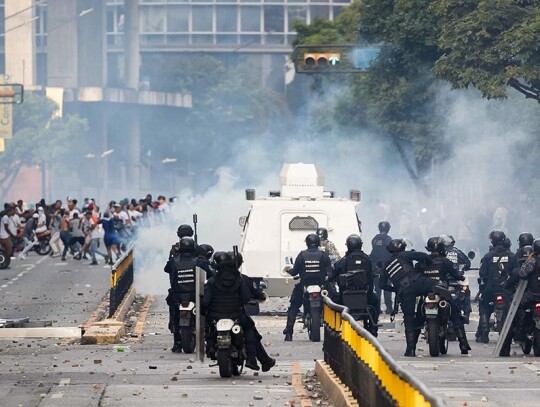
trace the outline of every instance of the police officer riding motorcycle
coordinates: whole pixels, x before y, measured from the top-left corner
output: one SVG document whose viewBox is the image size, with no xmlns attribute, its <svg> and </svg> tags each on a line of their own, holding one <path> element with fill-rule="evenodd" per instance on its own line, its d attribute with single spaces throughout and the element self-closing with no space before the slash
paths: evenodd
<svg viewBox="0 0 540 407">
<path fill-rule="evenodd" d="M 496 230 L 490 233 L 490 238 L 493 248 L 482 258 L 479 272 L 480 282 L 479 317 L 479 323 L 476 338 L 476 342 L 489 343 L 489 332 L 490 328 L 489 323 L 490 316 L 495 310 L 496 297 L 500 295 L 501 299 L 504 292 L 504 284 L 509 277 L 510 273 L 515 267 L 515 255 L 508 249 L 504 247 L 506 236 L 504 232 Z M 502 311 L 501 313 L 501 320 L 496 322 L 499 326 L 502 325 Z"/>
<path fill-rule="evenodd" d="M 195 296 L 195 276 L 196 270 L 195 243 L 190 237 L 183 237 L 177 245 L 175 254 L 169 259 L 164 269 L 165 272 L 169 274 L 170 286 L 166 300 L 169 307 L 169 329 L 174 337 L 173 352 L 181 352 L 183 348 L 186 353 L 192 353 L 195 347 L 194 320 L 193 316 L 188 314 L 188 319 L 189 323 L 180 325 L 180 308 L 183 307 L 189 309 L 192 303 L 191 314 L 194 308 Z"/>
<path fill-rule="evenodd" d="M 431 292 L 439 295 L 446 300 L 451 302 L 452 300 L 450 292 L 438 284 L 436 280 L 429 278 L 415 270 L 413 264 L 414 261 L 430 264 L 432 259 L 427 254 L 413 251 L 405 251 L 406 247 L 406 242 L 402 239 L 394 239 L 388 244 L 387 248 L 392 255 L 381 274 L 380 281 L 381 288 L 398 293 L 396 299 L 399 299 L 404 316 L 405 332 L 407 346 L 404 356 L 415 357 L 416 344 L 419 333 L 415 323 L 415 308 L 417 296 L 424 296 Z M 460 344 L 461 353 L 467 353 L 470 349 L 461 320 L 457 319 L 452 321 L 456 327 L 456 331 Z M 391 280 L 392 285 L 388 284 Z"/>
<path fill-rule="evenodd" d="M 373 265 L 369 256 L 362 251 L 363 242 L 360 236 L 356 235 L 350 235 L 346 240 L 347 252 L 345 256 L 336 263 L 334 269 L 329 277 L 329 281 L 337 281 L 339 289 L 339 298 L 338 303 L 345 306 L 349 309 L 349 313 L 357 320 L 363 320 L 365 328 L 371 332 L 376 337 L 378 329 L 377 325 L 379 312 L 378 308 L 377 297 L 374 291 Z"/>
<path fill-rule="evenodd" d="M 309 234 L 305 240 L 308 249 L 299 253 L 295 260 L 293 268 L 284 269 L 292 276 L 300 276 L 300 282 L 295 285 L 290 300 L 290 305 L 288 311 L 286 327 L 283 332 L 285 336 L 285 341 L 292 341 L 293 330 L 297 314 L 301 306 L 306 306 L 303 304 L 304 294 L 304 290 L 309 286 L 322 286 L 329 275 L 331 270 L 331 261 L 327 253 L 319 250 L 320 242 L 320 238 L 315 234 Z"/>
</svg>

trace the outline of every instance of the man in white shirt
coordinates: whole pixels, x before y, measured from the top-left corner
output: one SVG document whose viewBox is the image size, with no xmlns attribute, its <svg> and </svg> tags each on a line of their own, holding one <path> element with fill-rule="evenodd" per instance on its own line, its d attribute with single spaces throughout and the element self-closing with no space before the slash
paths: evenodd
<svg viewBox="0 0 540 407">
<path fill-rule="evenodd" d="M 7 255 L 11 256 L 13 251 L 12 240 L 10 239 L 15 238 L 17 232 L 15 222 L 14 224 L 13 216 L 15 212 L 14 207 L 8 206 L 5 211 L 4 215 L 0 221 L 0 243 Z"/>
<path fill-rule="evenodd" d="M 46 220 L 46 216 L 43 207 L 38 207 L 37 213 L 38 213 L 37 227 L 36 228 L 35 233 L 38 234 L 45 232 L 47 229 Z"/>
</svg>

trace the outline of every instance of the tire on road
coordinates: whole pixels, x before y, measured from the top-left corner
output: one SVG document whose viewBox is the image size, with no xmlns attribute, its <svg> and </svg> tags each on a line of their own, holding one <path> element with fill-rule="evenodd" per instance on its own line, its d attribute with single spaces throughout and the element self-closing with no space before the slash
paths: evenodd
<svg viewBox="0 0 540 407">
<path fill-rule="evenodd" d="M 184 353 L 189 354 L 194 352 L 196 347 L 196 339 L 195 335 L 193 331 L 190 327 L 183 327 L 181 330 L 181 346 Z"/>
<path fill-rule="evenodd" d="M 438 357 L 440 353 L 439 344 L 439 330 L 438 321 L 434 318 L 429 318 L 427 321 L 427 329 L 428 343 L 430 356 L 434 357 Z"/>
<path fill-rule="evenodd" d="M 229 353 L 228 349 L 219 349 L 217 355 L 217 360 L 219 368 L 220 376 L 223 378 L 230 378 L 232 375 L 232 362 Z"/>
</svg>

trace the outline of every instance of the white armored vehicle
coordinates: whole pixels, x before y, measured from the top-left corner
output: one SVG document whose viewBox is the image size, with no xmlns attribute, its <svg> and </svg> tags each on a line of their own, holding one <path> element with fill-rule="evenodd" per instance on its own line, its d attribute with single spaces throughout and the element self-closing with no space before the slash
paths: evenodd
<svg viewBox="0 0 540 407">
<path fill-rule="evenodd" d="M 324 191 L 324 177 L 319 167 L 313 164 L 284 164 L 280 174 L 281 182 L 281 191 L 270 192 L 268 196 L 256 198 L 254 189 L 246 189 L 246 199 L 252 203 L 248 215 L 240 218 L 240 226 L 244 227 L 239 251 L 243 254 L 244 262 L 241 271 L 257 281 L 264 281 L 268 283 L 267 293 L 271 296 L 289 296 L 295 283 L 292 277 L 283 272 L 290 257 L 295 258 L 301 250 L 306 250 L 305 237 L 310 233 L 315 233 L 318 227 L 328 228 L 328 239 L 334 243 L 341 256 L 346 252 L 345 241 L 350 234 L 359 234 L 359 223 L 355 208 L 361 199 L 359 191 L 351 190 L 349 199 L 334 197 L 334 193 Z"/>
</svg>

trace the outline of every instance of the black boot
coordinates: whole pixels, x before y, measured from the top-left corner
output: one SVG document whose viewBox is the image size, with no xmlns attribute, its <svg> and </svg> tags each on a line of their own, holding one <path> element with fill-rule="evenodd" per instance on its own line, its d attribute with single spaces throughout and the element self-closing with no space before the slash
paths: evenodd
<svg viewBox="0 0 540 407">
<path fill-rule="evenodd" d="M 294 324 L 296 319 L 296 315 L 291 315 L 291 312 L 289 312 L 287 318 L 287 323 L 285 329 L 282 331 L 285 336 L 284 340 L 287 341 L 292 341 L 292 337 Z"/>
<path fill-rule="evenodd" d="M 269 371 L 275 364 L 276 362 L 274 358 L 272 358 L 268 355 L 261 342 L 262 337 L 259 336 L 257 339 L 256 346 L 256 356 L 262 367 L 262 371 L 265 372 Z"/>
<path fill-rule="evenodd" d="M 468 343 L 465 331 L 463 325 L 462 325 L 458 327 L 455 327 L 455 331 L 457 338 L 459 342 L 459 346 L 461 351 L 461 354 L 465 355 L 468 354 L 468 351 L 471 350 L 469 343 Z"/>
<path fill-rule="evenodd" d="M 409 357 L 414 357 L 416 356 L 415 351 L 416 345 L 416 341 L 418 337 L 416 333 L 416 330 L 406 330 L 405 333 L 406 341 L 407 345 L 406 350 L 404 356 Z"/>
<path fill-rule="evenodd" d="M 174 343 L 172 349 L 171 349 L 173 353 L 181 353 L 182 351 L 181 342 L 181 338 L 180 333 L 174 333 Z"/>
<path fill-rule="evenodd" d="M 480 316 L 479 320 L 479 324 L 476 337 L 476 342 L 481 343 L 489 343 L 489 317 L 487 314 L 481 313 Z"/>
</svg>

